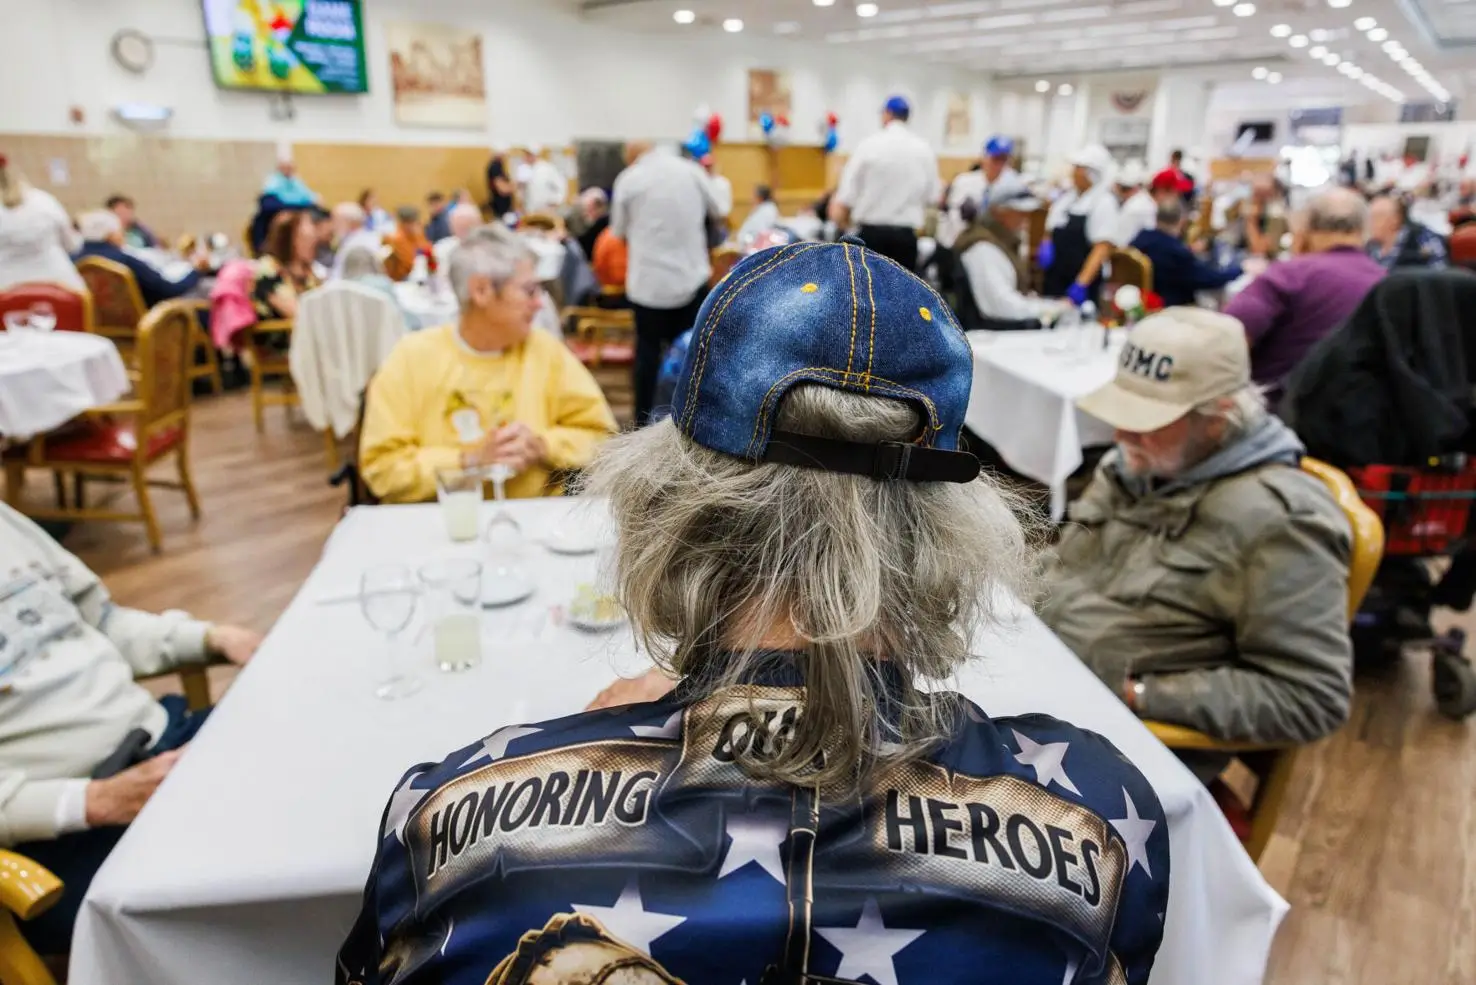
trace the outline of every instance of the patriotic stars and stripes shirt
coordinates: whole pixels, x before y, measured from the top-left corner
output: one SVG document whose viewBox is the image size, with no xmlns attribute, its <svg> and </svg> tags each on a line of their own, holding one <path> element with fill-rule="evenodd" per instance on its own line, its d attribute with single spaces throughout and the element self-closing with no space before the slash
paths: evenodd
<svg viewBox="0 0 1476 985">
<path fill-rule="evenodd" d="M 1161 806 L 1145 778 L 1104 738 L 1042 715 L 992 720 L 966 699 L 954 738 L 932 756 L 879 775 L 862 795 L 839 796 L 752 782 L 735 762 L 780 742 L 804 706 L 798 671 L 785 661 L 762 680 L 697 701 L 684 697 L 501 730 L 441 762 L 412 768 L 391 796 L 361 913 L 338 958 L 338 984 L 544 985 L 554 983 L 757 985 L 784 961 L 817 978 L 883 985 L 1001 982 L 1011 985 L 1142 985 L 1162 937 L 1169 882 L 1168 832 Z"/>
</svg>

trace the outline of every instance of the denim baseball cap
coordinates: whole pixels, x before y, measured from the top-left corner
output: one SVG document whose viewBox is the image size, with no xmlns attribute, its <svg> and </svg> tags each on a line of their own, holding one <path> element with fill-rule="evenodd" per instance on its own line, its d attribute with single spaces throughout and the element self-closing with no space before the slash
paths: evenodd
<svg viewBox="0 0 1476 985">
<path fill-rule="evenodd" d="M 703 304 L 672 401 L 672 420 L 683 434 L 705 448 L 755 462 L 774 462 L 892 480 L 969 482 L 979 475 L 978 459 L 957 449 L 972 384 L 973 353 L 949 307 L 931 287 L 901 266 L 848 237 L 835 244 L 805 242 L 763 250 L 742 260 Z M 855 443 L 775 431 L 776 408 L 791 388 L 806 382 L 857 394 L 903 400 L 918 408 L 924 427 L 912 442 Z"/>
</svg>

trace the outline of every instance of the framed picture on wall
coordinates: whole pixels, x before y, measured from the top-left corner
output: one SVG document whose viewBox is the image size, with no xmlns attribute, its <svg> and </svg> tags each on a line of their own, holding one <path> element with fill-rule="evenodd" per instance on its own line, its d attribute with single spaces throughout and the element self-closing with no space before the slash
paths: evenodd
<svg viewBox="0 0 1476 985">
<path fill-rule="evenodd" d="M 963 145 L 972 143 L 973 135 L 972 106 L 968 93 L 952 91 L 947 94 L 947 101 L 944 125 L 944 142 L 949 145 Z"/>
<path fill-rule="evenodd" d="M 766 112 L 775 118 L 788 117 L 792 114 L 792 90 L 788 73 L 767 69 L 750 69 L 748 73 L 748 121 L 751 128 L 757 128 L 762 114 Z"/>
<path fill-rule="evenodd" d="M 480 34 L 453 27 L 429 24 L 387 23 L 385 27 L 390 56 L 395 120 L 401 125 L 477 129 L 488 129 L 485 79 Z"/>
</svg>

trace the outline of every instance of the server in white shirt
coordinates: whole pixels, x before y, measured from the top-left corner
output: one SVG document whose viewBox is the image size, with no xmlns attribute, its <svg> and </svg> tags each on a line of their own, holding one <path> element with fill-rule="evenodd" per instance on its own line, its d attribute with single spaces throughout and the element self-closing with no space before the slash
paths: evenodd
<svg viewBox="0 0 1476 985">
<path fill-rule="evenodd" d="M 758 185 L 755 190 L 755 205 L 740 228 L 736 238 L 740 246 L 746 245 L 755 237 L 772 229 L 779 224 L 781 216 L 778 206 L 773 200 L 772 189 L 766 185 Z"/>
<path fill-rule="evenodd" d="M 720 173 L 717 169 L 713 155 L 709 154 L 702 157 L 700 162 L 707 174 L 712 185 L 713 196 L 718 206 L 718 217 L 725 220 L 730 216 L 734 205 L 734 195 L 731 181 Z"/>
<path fill-rule="evenodd" d="M 1151 194 L 1145 188 L 1149 178 L 1145 162 L 1134 159 L 1125 163 L 1119 171 L 1115 181 L 1116 194 L 1120 204 L 1118 230 L 1115 240 L 1117 247 L 1128 248 L 1139 233 L 1156 228 L 1158 206 Z"/>
<path fill-rule="evenodd" d="M 1101 282 L 1103 268 L 1110 256 L 1118 231 L 1119 205 L 1110 183 L 1114 163 L 1107 150 L 1100 145 L 1088 145 L 1071 157 L 1073 186 L 1054 203 L 1048 215 L 1046 227 L 1051 239 L 1051 262 L 1045 271 L 1044 294 L 1048 297 L 1067 297 L 1077 306 L 1095 298 Z"/>
<path fill-rule="evenodd" d="M 882 131 L 863 139 L 847 162 L 830 206 L 831 217 L 841 229 L 854 225 L 865 245 L 915 272 L 917 265 L 917 230 L 923 225 L 926 208 L 937 201 L 941 193 L 937 158 L 929 144 L 909 129 L 910 105 L 901 96 L 893 96 L 884 106 Z"/>
<path fill-rule="evenodd" d="M 1031 214 L 1042 205 L 1019 180 L 1009 188 L 999 185 L 988 210 L 981 213 L 959 237 L 956 244 L 959 289 L 957 311 L 964 330 L 984 330 L 999 331 L 1036 329 L 1062 311 L 1066 303 L 1027 296 L 1021 289 L 1027 278 L 1024 238 Z"/>
<path fill-rule="evenodd" d="M 527 167 L 524 186 L 524 214 L 543 213 L 555 213 L 563 207 L 568 200 L 569 182 L 555 164 L 537 156 L 531 150 L 525 152 Z"/>
<path fill-rule="evenodd" d="M 663 354 L 676 337 L 694 325 L 712 273 L 705 226 L 709 218 L 718 218 L 720 206 L 714 199 L 710 178 L 697 163 L 642 141 L 627 146 L 628 166 L 614 182 L 610 232 L 627 243 L 629 259 L 625 291 L 635 316 L 637 341 L 634 372 L 635 412 L 638 426 L 646 423 L 654 403 L 655 383 Z"/>
<path fill-rule="evenodd" d="M 1019 174 L 1009 163 L 1014 154 L 1014 141 L 1007 137 L 995 135 L 986 142 L 978 168 L 956 175 L 945 193 L 936 233 L 938 248 L 937 261 L 940 278 L 945 287 L 951 287 L 954 261 L 953 248 L 958 238 L 969 226 L 974 216 L 984 214 L 997 189 L 1003 189 L 1012 194 L 1022 183 Z M 970 205 L 969 214 L 965 214 L 965 205 Z"/>
</svg>

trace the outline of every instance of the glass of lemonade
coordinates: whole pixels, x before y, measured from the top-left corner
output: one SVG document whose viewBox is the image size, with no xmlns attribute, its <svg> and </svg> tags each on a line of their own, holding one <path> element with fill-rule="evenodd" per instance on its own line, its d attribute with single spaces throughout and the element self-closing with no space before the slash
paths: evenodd
<svg viewBox="0 0 1476 985">
<path fill-rule="evenodd" d="M 479 535 L 479 515 L 482 499 L 483 473 L 479 470 L 437 470 L 437 495 L 450 539 L 455 543 L 476 540 Z"/>
<path fill-rule="evenodd" d="M 419 578 L 424 589 L 427 618 L 432 630 L 436 663 L 443 672 L 459 672 L 473 668 L 480 663 L 481 596 L 482 565 L 477 561 L 463 557 L 430 562 L 419 569 Z"/>
</svg>

